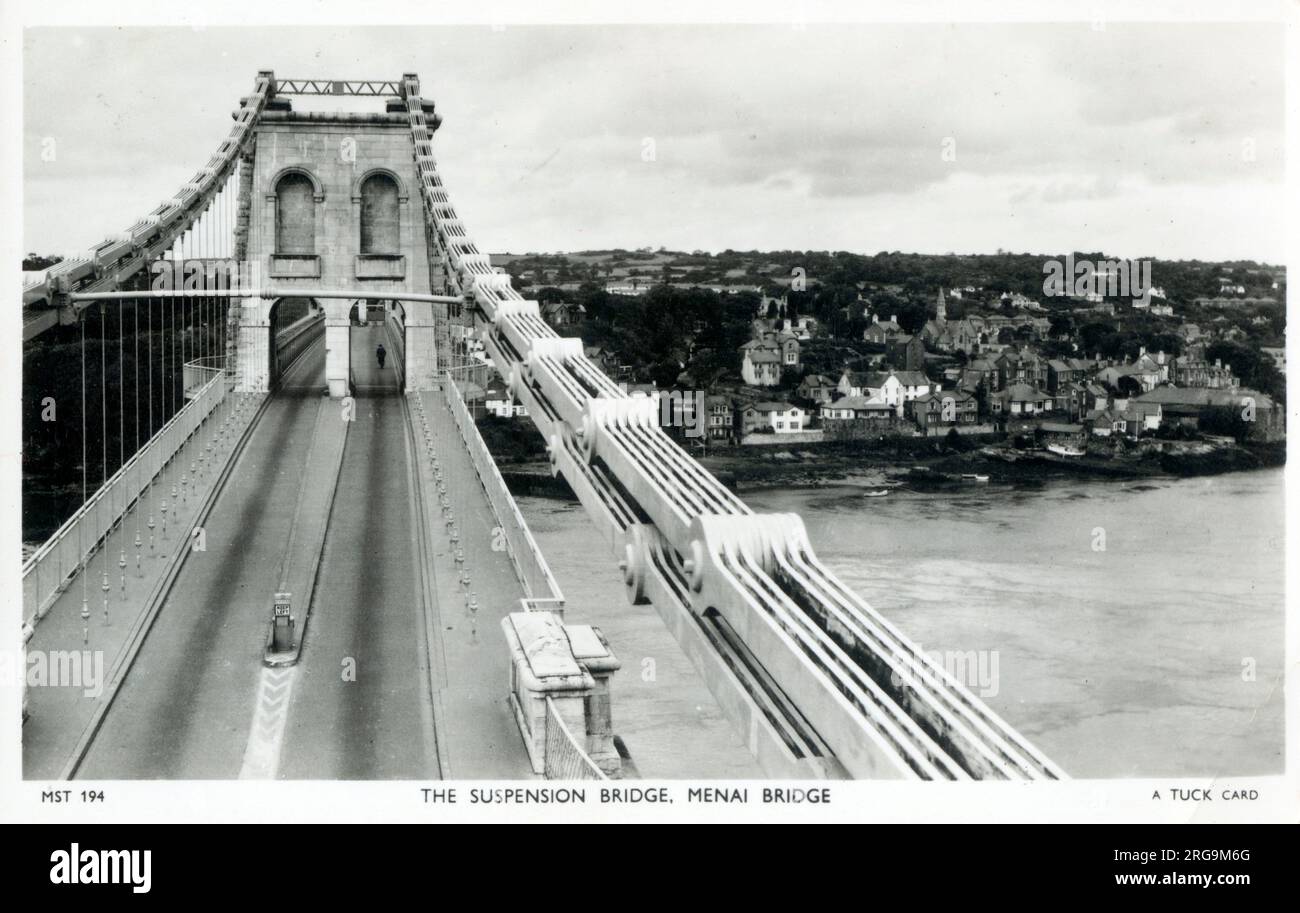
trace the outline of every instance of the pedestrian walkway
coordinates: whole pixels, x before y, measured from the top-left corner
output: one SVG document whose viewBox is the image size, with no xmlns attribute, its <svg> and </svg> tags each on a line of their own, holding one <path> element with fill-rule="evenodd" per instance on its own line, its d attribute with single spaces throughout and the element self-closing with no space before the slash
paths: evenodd
<svg viewBox="0 0 1300 913">
<path fill-rule="evenodd" d="M 22 728 L 24 776 L 32 780 L 62 777 L 93 735 L 92 729 L 128 671 L 129 659 L 152 623 L 159 600 L 188 549 L 202 546 L 201 518 L 211 504 L 215 486 L 243 434 L 259 411 L 264 394 L 230 394 L 182 447 L 89 558 L 85 569 L 71 580 L 36 625 L 27 647 L 29 656 L 42 655 L 48 663 L 71 663 L 78 653 L 88 661 L 82 672 L 83 686 L 29 687 L 29 718 Z M 103 678 L 86 688 L 87 672 L 92 676 L 101 669 Z M 83 618 L 83 600 L 90 617 Z"/>
<path fill-rule="evenodd" d="M 428 391 L 408 396 L 416 433 L 417 467 L 430 538 L 433 602 L 430 618 L 439 748 L 444 763 L 443 778 L 530 778 L 533 774 L 509 701 L 509 653 L 500 625 L 501 618 L 520 609 L 523 590 L 474 467 L 441 391 Z"/>
</svg>

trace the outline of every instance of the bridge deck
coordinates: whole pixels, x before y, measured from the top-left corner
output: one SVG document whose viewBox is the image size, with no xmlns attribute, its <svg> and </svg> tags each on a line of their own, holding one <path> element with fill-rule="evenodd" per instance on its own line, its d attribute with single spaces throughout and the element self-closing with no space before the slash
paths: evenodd
<svg viewBox="0 0 1300 913">
<path fill-rule="evenodd" d="M 207 551 L 189 555 L 133 667 L 86 756 L 78 775 L 87 778 L 234 778 L 239 773 L 252 722 L 262 669 L 261 657 L 269 619 L 269 596 L 274 592 L 320 403 L 324 348 L 319 343 L 285 376 L 283 389 L 274 396 L 257 424 L 206 524 Z"/>
<path fill-rule="evenodd" d="M 382 326 L 351 331 L 356 419 L 348 424 L 336 490 L 321 476 L 319 438 L 341 403 L 321 396 L 325 355 L 319 342 L 287 373 L 282 389 L 268 403 L 204 524 L 207 551 L 188 555 L 76 774 L 88 778 L 435 778 L 452 768 L 459 777 L 529 777 L 532 771 L 506 701 L 507 673 L 498 619 L 516 608 L 522 592 L 506 555 L 492 548 L 494 520 L 446 407 L 430 396 L 429 412 L 442 467 L 461 526 L 465 563 L 458 563 L 431 493 L 430 568 L 421 575 L 416 484 L 428 484 L 408 438 L 406 408 L 391 361 L 381 372 L 373 357 Z M 269 597 L 277 588 L 288 541 L 303 551 L 304 530 L 290 536 L 305 499 L 329 520 L 300 662 L 289 670 L 265 670 L 261 662 L 269 618 Z M 54 778 L 66 764 L 98 702 L 70 689 L 32 688 L 32 717 L 25 728 L 25 775 Z M 106 666 L 121 651 L 131 619 L 140 614 L 153 581 L 129 575 L 126 601 L 117 593 L 117 539 L 109 542 L 114 625 L 99 624 L 99 561 L 90 570 L 91 649 L 107 649 Z M 37 629 L 32 649 L 80 648 L 81 588 L 72 585 Z M 427 615 L 420 610 L 425 586 L 435 603 Z M 481 609 L 471 615 L 465 604 L 471 588 Z M 459 579 L 462 566 L 471 570 L 468 587 Z M 168 547 L 181 542 L 174 522 Z M 123 526 L 133 540 L 133 514 Z M 184 454 L 173 474 L 189 464 Z M 170 474 L 159 483 L 170 492 Z"/>
</svg>

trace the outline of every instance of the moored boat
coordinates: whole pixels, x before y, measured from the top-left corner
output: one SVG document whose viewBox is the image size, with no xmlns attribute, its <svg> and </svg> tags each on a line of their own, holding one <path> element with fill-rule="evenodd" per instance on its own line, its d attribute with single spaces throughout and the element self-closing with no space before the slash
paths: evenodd
<svg viewBox="0 0 1300 913">
<path fill-rule="evenodd" d="M 1053 443 L 1046 446 L 1048 452 L 1061 456 L 1068 457 L 1081 457 L 1085 455 L 1085 451 L 1081 449 L 1062 444 Z"/>
</svg>

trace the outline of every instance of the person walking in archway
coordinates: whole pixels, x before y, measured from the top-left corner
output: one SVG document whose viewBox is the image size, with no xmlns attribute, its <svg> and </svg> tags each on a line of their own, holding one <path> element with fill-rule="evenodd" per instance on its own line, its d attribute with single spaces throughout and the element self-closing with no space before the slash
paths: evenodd
<svg viewBox="0 0 1300 913">
<path fill-rule="evenodd" d="M 385 366 L 386 352 L 385 348 L 381 342 L 376 349 L 376 355 L 379 368 L 382 370 Z"/>
</svg>

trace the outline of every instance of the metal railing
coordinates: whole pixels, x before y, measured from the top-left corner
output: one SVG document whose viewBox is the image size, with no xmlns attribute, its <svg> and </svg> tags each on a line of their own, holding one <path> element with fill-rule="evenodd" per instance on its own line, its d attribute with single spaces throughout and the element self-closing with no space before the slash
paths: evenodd
<svg viewBox="0 0 1300 913">
<path fill-rule="evenodd" d="M 405 350 L 405 330 L 404 323 L 398 311 L 390 308 L 386 308 L 384 319 L 385 334 L 393 354 L 393 360 L 400 390 L 405 390 L 406 355 Z"/>
<path fill-rule="evenodd" d="M 279 366 L 277 382 L 286 374 L 289 368 L 324 332 L 324 313 L 314 313 L 307 315 L 276 333 L 275 342 L 275 357 Z"/>
<path fill-rule="evenodd" d="M 508 553 L 526 594 L 525 603 L 527 610 L 563 612 L 564 598 L 547 562 L 478 430 L 454 380 L 447 373 L 443 386 L 446 402 L 492 509 L 502 530 Z"/>
<path fill-rule="evenodd" d="M 559 714 L 552 698 L 546 698 L 544 777 L 549 780 L 609 780 L 608 776 L 601 770 L 578 743 Z"/>
<path fill-rule="evenodd" d="M 226 368 L 228 356 L 220 355 L 200 358 L 185 363 L 182 368 L 183 384 L 186 399 L 192 399 L 214 378 L 220 375 Z"/>
<path fill-rule="evenodd" d="M 23 600 L 28 622 L 34 625 L 45 613 L 72 577 L 83 568 L 88 558 L 186 442 L 226 397 L 228 384 L 222 372 L 217 371 L 173 417 L 97 490 L 23 565 Z M 189 377 L 192 368 L 188 363 L 183 369 Z M 196 365 L 195 372 L 209 369 Z"/>
</svg>

